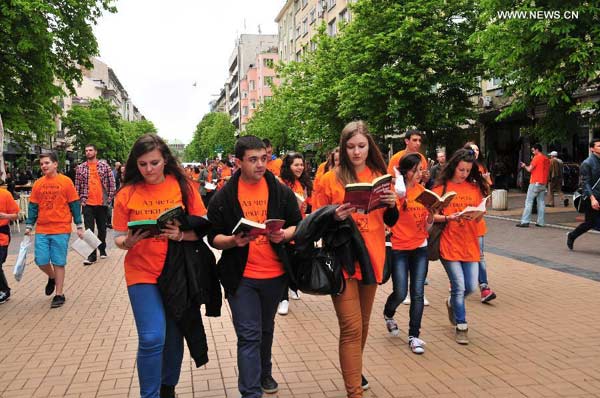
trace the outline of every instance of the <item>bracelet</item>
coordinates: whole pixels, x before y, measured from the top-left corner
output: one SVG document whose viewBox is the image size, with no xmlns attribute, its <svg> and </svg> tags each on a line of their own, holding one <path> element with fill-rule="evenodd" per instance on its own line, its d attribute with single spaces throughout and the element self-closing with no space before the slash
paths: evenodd
<svg viewBox="0 0 600 398">
<path fill-rule="evenodd" d="M 178 240 L 180 242 L 183 240 L 184 236 L 184 232 L 182 231 L 180 231 L 180 235 L 181 234 Z"/>
</svg>

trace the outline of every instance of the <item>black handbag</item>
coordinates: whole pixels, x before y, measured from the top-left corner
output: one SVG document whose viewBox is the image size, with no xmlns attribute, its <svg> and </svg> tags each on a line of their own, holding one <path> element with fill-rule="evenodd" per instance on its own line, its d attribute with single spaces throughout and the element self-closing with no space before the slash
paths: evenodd
<svg viewBox="0 0 600 398">
<path fill-rule="evenodd" d="M 439 260 L 440 256 L 440 241 L 442 233 L 447 223 L 445 222 L 437 222 L 439 223 L 434 223 L 429 231 L 429 235 L 427 243 L 428 261 L 434 261 Z"/>
<path fill-rule="evenodd" d="M 342 273 L 341 268 L 337 263 L 334 252 L 326 248 L 313 248 L 312 255 L 308 256 L 304 253 L 295 253 L 293 264 L 294 274 L 298 289 L 307 294 L 320 295 L 339 295 L 345 290 L 345 280 Z"/>
<path fill-rule="evenodd" d="M 591 206 L 591 200 L 589 196 L 583 194 L 583 188 L 579 187 L 573 194 L 573 204 L 578 213 L 585 213 L 587 208 L 588 210 Z M 600 181 L 599 178 L 593 186 L 592 189 L 593 191 Z"/>
<path fill-rule="evenodd" d="M 384 265 L 381 285 L 385 284 L 390 278 L 392 274 L 393 260 L 392 255 L 393 257 L 392 248 L 391 237 L 391 233 L 386 235 L 385 261 Z"/>
</svg>

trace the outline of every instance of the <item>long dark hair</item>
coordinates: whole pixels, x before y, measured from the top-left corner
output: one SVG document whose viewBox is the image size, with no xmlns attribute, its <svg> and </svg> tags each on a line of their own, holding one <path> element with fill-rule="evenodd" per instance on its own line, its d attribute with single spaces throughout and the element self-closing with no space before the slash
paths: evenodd
<svg viewBox="0 0 600 398">
<path fill-rule="evenodd" d="M 298 179 L 291 170 L 291 166 L 296 159 L 301 159 L 304 164 L 304 159 L 302 154 L 295 152 L 289 152 L 283 159 L 281 169 L 280 177 L 288 186 L 292 187 L 297 179 L 306 191 L 307 196 L 310 196 L 312 192 L 312 183 L 305 167 L 301 175 Z"/>
<path fill-rule="evenodd" d="M 366 137 L 368 142 L 369 148 L 366 163 L 370 170 L 381 175 L 386 174 L 386 164 L 380 151 L 372 136 L 369 132 L 366 122 L 359 120 L 348 123 L 341 132 L 340 143 L 339 167 L 336 172 L 338 180 L 344 185 L 357 182 L 358 178 L 355 169 L 351 162 L 346 149 L 347 142 L 356 135 L 360 134 Z"/>
<path fill-rule="evenodd" d="M 192 193 L 189 184 L 188 179 L 183 170 L 165 142 L 158 135 L 149 133 L 139 137 L 133 145 L 126 163 L 124 179 L 120 189 L 130 185 L 133 185 L 144 182 L 144 179 L 138 168 L 137 163 L 138 158 L 156 149 L 158 149 L 165 161 L 164 174 L 174 176 L 178 183 L 180 188 L 183 202 L 186 208 L 188 207 L 188 201 Z"/>
<path fill-rule="evenodd" d="M 472 146 L 476 146 L 479 150 L 479 156 L 475 158 L 475 165 L 479 167 L 483 167 L 487 172 L 487 167 L 485 166 L 483 156 L 481 152 L 481 148 L 473 141 L 467 141 L 463 147 L 463 149 L 472 150 Z"/>
<path fill-rule="evenodd" d="M 335 168 L 335 154 L 340 152 L 340 147 L 338 146 L 333 149 L 328 156 L 326 166 L 325 164 L 324 172 L 326 172 L 334 168 Z"/>
<path fill-rule="evenodd" d="M 483 178 L 475 161 L 474 151 L 471 149 L 458 149 L 452 156 L 440 173 L 436 181 L 436 185 L 446 185 L 453 177 L 458 164 L 462 161 L 474 164 L 466 181 L 477 185 L 482 195 L 485 197 L 489 195 L 490 188 L 487 182 Z"/>
</svg>

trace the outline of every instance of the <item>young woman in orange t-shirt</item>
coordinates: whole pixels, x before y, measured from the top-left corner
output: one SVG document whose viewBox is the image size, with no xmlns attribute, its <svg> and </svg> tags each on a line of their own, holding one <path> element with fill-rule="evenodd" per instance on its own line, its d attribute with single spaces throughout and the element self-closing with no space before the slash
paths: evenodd
<svg viewBox="0 0 600 398">
<path fill-rule="evenodd" d="M 479 223 L 479 233 L 478 233 L 480 248 L 479 273 L 478 279 L 482 303 L 488 303 L 496 298 L 496 294 L 489 286 L 487 275 L 487 268 L 484 253 L 484 237 L 487 232 L 487 227 L 484 219 L 482 218 Z M 471 149 L 474 153 L 476 164 L 483 178 L 491 188 L 492 180 L 489 171 L 481 161 L 480 158 L 480 152 L 479 147 L 472 141 L 465 144 L 464 149 Z"/>
<path fill-rule="evenodd" d="M 340 204 L 335 211 L 335 219 L 341 221 L 351 216 L 359 230 L 369 254 L 376 282 L 382 281 L 385 258 L 385 241 L 384 218 L 390 227 L 398 220 L 398 211 L 396 205 L 396 196 L 391 189 L 382 198 L 387 207 L 374 210 L 366 214 L 360 214 L 348 203 L 343 203 L 346 184 L 358 182 L 369 182 L 386 173 L 386 166 L 381 153 L 368 130 L 366 123 L 362 121 L 354 121 L 346 125 L 341 134 L 339 166 L 323 175 L 319 192 L 314 196 L 315 208 L 331 204 Z M 348 397 L 357 398 L 363 397 L 363 390 L 368 388 L 368 383 L 362 374 L 362 354 L 367 338 L 369 321 L 377 287 L 374 281 L 367 284 L 363 279 L 361 268 L 355 262 L 354 273 L 351 277 L 344 271 L 347 286 L 341 295 L 332 297 L 333 302 L 340 327 L 340 340 L 339 344 L 341 368 Z"/>
<path fill-rule="evenodd" d="M 299 206 L 302 218 L 305 218 L 308 207 L 311 203 L 311 198 L 313 185 L 305 168 L 305 163 L 302 154 L 295 152 L 290 152 L 283 158 L 280 177 L 281 181 L 293 191 L 298 198 L 298 202 L 300 202 L 300 196 L 303 200 Z M 289 301 L 290 295 L 289 290 L 291 290 L 291 298 L 295 300 L 300 300 L 299 290 L 290 282 L 289 288 L 285 288 L 280 302 L 278 308 L 279 315 L 286 315 L 289 311 Z"/>
<path fill-rule="evenodd" d="M 316 173 L 313 184 L 313 195 L 316 195 L 319 189 L 320 180 L 323 175 L 330 170 L 338 166 L 339 164 L 339 147 L 335 147 L 329 154 L 326 161 L 321 165 L 324 167 L 319 166 L 319 168 Z"/>
<path fill-rule="evenodd" d="M 422 317 L 424 306 L 424 287 L 428 269 L 427 241 L 428 237 L 428 231 L 433 222 L 433 214 L 415 199 L 426 189 L 420 184 L 422 175 L 422 161 L 418 154 L 412 153 L 406 155 L 400 159 L 398 171 L 405 184 L 406 191 L 396 193 L 405 195 L 397 200 L 400 216 L 397 222 L 392 228 L 392 270 L 393 292 L 388 296 L 384 309 L 384 318 L 389 334 L 396 337 L 399 333 L 399 329 L 394 317 L 397 308 L 407 295 L 409 275 L 410 277 L 410 316 L 408 338 L 409 346 L 414 354 L 423 354 L 425 342 L 419 338 Z"/>
<path fill-rule="evenodd" d="M 157 282 L 165 263 L 169 241 L 198 240 L 198 236 L 193 230 L 183 231 L 174 223 L 169 223 L 159 236 L 149 237 L 149 231 L 139 230 L 133 234 L 128 228 L 128 222 L 146 219 L 156 219 L 161 212 L 182 204 L 189 215 L 204 216 L 207 212 L 198 190 L 193 188 L 186 173 L 178 164 L 169 148 L 161 138 L 153 134 L 145 134 L 134 143 L 127 161 L 124 181 L 115 199 L 113 221 L 116 245 L 127 252 L 124 262 L 127 289 L 138 333 L 138 346 L 137 365 L 141 397 L 158 397 L 160 392 L 160 397 L 175 397 L 174 389 L 179 379 L 183 354 L 183 336 L 172 316 L 166 313 Z"/>
<path fill-rule="evenodd" d="M 444 209 L 443 214 L 434 215 L 435 222 L 447 222 L 440 239 L 440 259 L 451 282 L 451 293 L 446 302 L 449 318 L 452 324 L 456 326 L 456 341 L 460 344 L 468 344 L 468 330 L 466 318 L 465 297 L 477 289 L 478 283 L 478 263 L 480 259 L 479 236 L 479 220 L 458 214 L 468 206 L 478 206 L 489 193 L 489 187 L 475 164 L 475 158 L 472 150 L 458 149 L 438 177 L 437 186 L 432 190 L 441 195 L 443 191 L 449 192 L 453 190 L 456 194 L 449 206 Z"/>
</svg>

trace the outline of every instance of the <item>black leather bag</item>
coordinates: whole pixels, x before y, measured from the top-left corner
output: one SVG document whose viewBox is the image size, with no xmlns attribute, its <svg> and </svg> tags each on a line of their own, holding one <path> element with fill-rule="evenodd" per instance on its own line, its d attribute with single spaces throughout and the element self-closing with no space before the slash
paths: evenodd
<svg viewBox="0 0 600 398">
<path fill-rule="evenodd" d="M 381 285 L 385 284 L 390 278 L 392 274 L 393 260 L 392 246 L 391 239 L 391 233 L 386 236 L 386 251 L 385 249 L 386 254 Z"/>
<path fill-rule="evenodd" d="M 307 256 L 306 253 L 295 253 L 293 261 L 293 265 L 296 282 L 298 289 L 307 294 L 320 295 L 339 295 L 345 290 L 345 280 L 341 271 L 341 267 L 337 263 L 334 253 L 326 248 L 314 248 L 311 256 Z"/>
<path fill-rule="evenodd" d="M 442 233 L 446 225 L 446 222 L 441 222 L 439 223 L 434 223 L 429 232 L 427 251 L 428 251 L 428 261 L 434 261 L 439 260 L 440 256 L 440 241 Z"/>
<path fill-rule="evenodd" d="M 589 197 L 583 194 L 583 190 L 584 189 L 580 188 L 573 193 L 573 204 L 578 213 L 585 213 L 586 208 L 590 206 L 591 202 Z"/>
</svg>

